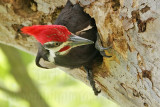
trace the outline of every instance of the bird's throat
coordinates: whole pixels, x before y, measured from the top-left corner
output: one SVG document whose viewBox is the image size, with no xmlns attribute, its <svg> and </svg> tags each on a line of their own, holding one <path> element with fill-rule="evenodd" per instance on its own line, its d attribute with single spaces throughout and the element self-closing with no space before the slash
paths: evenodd
<svg viewBox="0 0 160 107">
<path fill-rule="evenodd" d="M 60 56 L 66 55 L 69 51 L 70 49 L 68 48 L 71 48 L 67 46 L 63 48 L 61 48 L 58 52 L 54 52 L 56 51 L 51 49 L 49 51 L 49 55 L 48 60 L 51 62 L 55 63 L 55 57 Z"/>
<path fill-rule="evenodd" d="M 55 58 L 56 57 L 55 52 L 53 50 L 49 50 L 49 54 L 48 59 L 49 61 L 55 63 L 54 57 Z"/>
</svg>

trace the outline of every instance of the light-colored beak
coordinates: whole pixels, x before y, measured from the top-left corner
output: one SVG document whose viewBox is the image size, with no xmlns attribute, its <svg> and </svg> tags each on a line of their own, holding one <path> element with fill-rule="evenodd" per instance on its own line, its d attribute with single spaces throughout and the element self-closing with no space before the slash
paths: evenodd
<svg viewBox="0 0 160 107">
<path fill-rule="evenodd" d="M 94 42 L 90 40 L 74 35 L 71 35 L 68 41 L 69 41 L 68 45 L 72 47 L 75 47 L 85 45 L 94 44 Z"/>
</svg>

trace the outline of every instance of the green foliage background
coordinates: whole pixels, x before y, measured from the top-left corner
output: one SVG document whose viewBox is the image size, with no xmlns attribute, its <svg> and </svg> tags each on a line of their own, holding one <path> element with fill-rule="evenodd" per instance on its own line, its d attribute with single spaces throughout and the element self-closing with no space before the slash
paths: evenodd
<svg viewBox="0 0 160 107">
<path fill-rule="evenodd" d="M 34 59 L 35 61 L 35 57 L 27 53 L 20 51 L 20 54 L 22 58 L 25 65 L 26 65 L 29 76 L 35 85 L 43 99 L 49 106 L 50 107 L 119 107 L 114 103 L 101 96 L 98 96 L 98 97 L 94 95 L 92 89 L 81 82 L 64 73 L 64 72 L 58 69 L 45 70 L 45 69 L 38 68 L 35 64 Z M 0 87 L 4 87 L 4 88 L 13 92 L 17 92 L 22 89 L 21 88 L 14 77 L 11 75 L 12 70 L 6 56 L 5 56 L 4 52 L 0 49 Z M 21 98 L 17 96 L 11 96 L 6 92 L 0 89 L 0 107 L 30 107 L 30 103 L 22 98 Z"/>
</svg>

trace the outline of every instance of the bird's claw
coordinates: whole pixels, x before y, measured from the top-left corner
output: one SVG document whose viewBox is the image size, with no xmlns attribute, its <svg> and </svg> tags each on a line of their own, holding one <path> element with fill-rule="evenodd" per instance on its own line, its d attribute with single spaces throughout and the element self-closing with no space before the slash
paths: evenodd
<svg viewBox="0 0 160 107">
<path fill-rule="evenodd" d="M 106 55 L 105 51 L 100 51 L 100 54 L 104 57 L 108 57 L 109 58 L 113 56 L 110 56 Z"/>
<path fill-rule="evenodd" d="M 106 55 L 105 50 L 108 50 L 112 48 L 112 46 L 110 46 L 106 48 L 103 47 L 98 33 L 97 34 L 97 40 L 95 46 L 98 51 L 99 49 L 100 54 L 104 57 L 109 57 L 109 58 L 113 56 L 110 56 Z"/>
<path fill-rule="evenodd" d="M 86 72 L 87 72 L 87 77 L 90 83 L 90 85 L 91 85 L 95 95 L 97 96 L 101 91 L 102 90 L 99 90 L 96 88 L 94 79 L 93 72 L 86 67 L 84 67 Z"/>
</svg>

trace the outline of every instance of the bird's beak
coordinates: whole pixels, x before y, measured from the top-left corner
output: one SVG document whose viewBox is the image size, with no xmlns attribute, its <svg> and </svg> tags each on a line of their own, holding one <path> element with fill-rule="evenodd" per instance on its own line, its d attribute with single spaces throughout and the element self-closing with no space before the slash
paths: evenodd
<svg viewBox="0 0 160 107">
<path fill-rule="evenodd" d="M 90 40 L 74 35 L 71 35 L 68 41 L 69 41 L 69 45 L 72 47 L 75 47 L 85 45 L 94 44 L 94 42 Z"/>
</svg>

